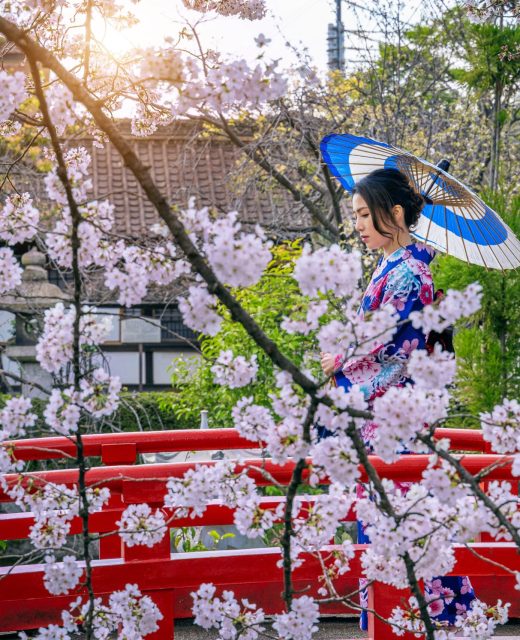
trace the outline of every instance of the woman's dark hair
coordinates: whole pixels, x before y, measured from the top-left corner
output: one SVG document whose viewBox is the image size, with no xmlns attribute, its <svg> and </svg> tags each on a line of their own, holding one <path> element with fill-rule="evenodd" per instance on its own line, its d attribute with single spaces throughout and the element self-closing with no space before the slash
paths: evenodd
<svg viewBox="0 0 520 640">
<path fill-rule="evenodd" d="M 404 211 L 404 222 L 409 229 L 417 224 L 425 201 L 423 197 L 415 192 L 405 174 L 394 168 L 375 170 L 360 180 L 353 189 L 352 194 L 358 193 L 365 201 L 371 213 L 374 226 L 379 233 L 386 237 L 393 237 L 389 230 L 390 228 L 398 229 L 392 210 L 395 205 L 401 205 Z"/>
</svg>

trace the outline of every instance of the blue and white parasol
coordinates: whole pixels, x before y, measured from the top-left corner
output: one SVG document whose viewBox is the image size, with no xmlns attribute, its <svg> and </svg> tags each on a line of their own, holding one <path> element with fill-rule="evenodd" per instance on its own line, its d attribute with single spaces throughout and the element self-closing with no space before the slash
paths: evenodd
<svg viewBox="0 0 520 640">
<path fill-rule="evenodd" d="M 426 200 L 420 219 L 412 234 L 417 239 L 441 251 L 473 264 L 499 269 L 512 269 L 520 266 L 520 243 L 511 230 L 492 209 L 487 206 L 474 192 L 446 172 L 449 162 L 443 161 L 436 166 L 396 147 L 364 137 L 360 137 L 349 134 L 330 134 L 323 139 L 320 146 L 323 158 L 332 173 L 349 192 L 358 181 L 376 169 L 385 168 L 395 168 L 406 174 L 415 190 L 424 196 Z"/>
</svg>

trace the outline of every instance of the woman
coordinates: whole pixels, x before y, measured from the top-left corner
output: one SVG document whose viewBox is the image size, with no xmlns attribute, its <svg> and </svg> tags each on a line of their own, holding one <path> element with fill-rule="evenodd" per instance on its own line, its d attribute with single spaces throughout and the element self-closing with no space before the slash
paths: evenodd
<svg viewBox="0 0 520 640">
<path fill-rule="evenodd" d="M 413 349 L 425 349 L 426 335 L 406 321 L 412 311 L 419 311 L 434 300 L 434 288 L 429 265 L 435 255 L 434 251 L 425 245 L 413 243 L 410 230 L 419 220 L 424 201 L 411 187 L 405 175 L 396 169 L 378 169 L 359 181 L 353 191 L 353 210 L 356 230 L 369 250 L 382 250 L 382 255 L 363 298 L 359 312 L 362 316 L 384 305 L 391 304 L 399 314 L 399 325 L 390 342 L 378 346 L 366 355 L 344 362 L 341 354 L 321 353 L 321 362 L 324 373 L 328 375 L 334 374 L 336 384 L 348 389 L 354 384 L 359 384 L 369 402 L 385 393 L 390 386 L 400 386 L 413 382 L 406 374 L 406 362 Z M 434 619 L 450 626 L 454 625 L 456 616 L 469 609 L 475 596 L 468 578 L 455 577 L 433 579 L 426 585 L 427 595 L 432 601 L 431 614 Z M 369 421 L 362 427 L 362 436 L 367 447 L 371 448 L 376 425 Z M 358 522 L 358 543 L 371 542 L 363 530 L 362 523 Z M 360 623 L 362 629 L 367 630 L 367 613 L 363 610 Z M 365 588 L 361 594 L 361 605 L 367 607 L 367 594 Z"/>
</svg>

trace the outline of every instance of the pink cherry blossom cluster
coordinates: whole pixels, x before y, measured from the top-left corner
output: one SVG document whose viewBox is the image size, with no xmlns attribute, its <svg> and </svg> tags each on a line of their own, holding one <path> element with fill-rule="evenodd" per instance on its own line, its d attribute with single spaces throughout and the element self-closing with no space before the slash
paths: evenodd
<svg viewBox="0 0 520 640">
<path fill-rule="evenodd" d="M 4 240 L 9 244 L 13 245 L 24 242 L 33 238 L 37 232 L 40 215 L 38 210 L 33 206 L 33 202 L 29 193 L 26 192 L 21 194 L 14 194 L 7 197 L 3 206 L 0 210 L 0 238 Z"/>
<path fill-rule="evenodd" d="M 104 416 L 108 416 L 115 412 L 119 404 L 120 398 L 119 396 L 122 386 L 119 376 L 110 376 L 106 370 L 102 368 L 97 368 L 90 374 L 88 378 L 83 378 L 80 383 L 79 405 L 91 415 L 96 418 Z"/>
<path fill-rule="evenodd" d="M 158 48 L 160 47 L 149 48 L 138 52 L 140 56 L 139 78 L 141 82 L 144 80 L 166 81 L 170 83 L 179 83 L 183 81 L 184 77 L 183 70 L 184 66 L 182 57 L 179 51 L 173 46 Z"/>
<path fill-rule="evenodd" d="M 273 528 L 275 521 L 279 521 L 283 518 L 284 510 L 284 504 L 281 502 L 275 510 L 265 509 L 261 507 L 261 499 L 258 493 L 253 489 L 247 494 L 241 495 L 237 501 L 237 508 L 234 515 L 234 523 L 240 533 L 252 539 L 263 536 L 267 532 Z"/>
<path fill-rule="evenodd" d="M 194 331 L 213 336 L 217 334 L 220 329 L 222 318 L 218 311 L 218 302 L 216 297 L 210 294 L 205 285 L 191 285 L 188 290 L 188 297 L 178 297 L 178 305 L 186 325 Z"/>
<path fill-rule="evenodd" d="M 343 433 L 339 432 L 333 437 L 323 439 L 313 445 L 311 452 L 313 463 L 313 471 L 319 478 L 324 477 L 329 477 L 332 482 L 341 483 L 345 486 L 353 486 L 355 482 L 359 480 L 360 475 L 358 454 L 354 448 L 351 438 Z"/>
<path fill-rule="evenodd" d="M 413 311 L 409 316 L 413 326 L 416 328 L 422 328 L 426 335 L 431 331 L 441 332 L 461 318 L 470 316 L 480 308 L 482 296 L 482 288 L 480 284 L 476 282 L 469 285 L 463 290 L 448 290 L 446 296 L 439 302 L 434 304 L 426 305 L 422 311 Z"/>
<path fill-rule="evenodd" d="M 67 364 L 71 361 L 73 354 L 73 331 L 76 312 L 74 307 L 66 308 L 61 302 L 44 312 L 44 327 L 36 346 L 36 357 L 42 368 L 51 373 L 58 373 Z M 89 313 L 86 308 L 80 319 L 80 345 L 90 347 L 99 345 L 104 339 L 110 330 L 112 321 L 109 316 L 101 316 Z"/>
<path fill-rule="evenodd" d="M 277 61 L 268 65 L 258 64 L 252 69 L 244 59 L 230 62 L 223 62 L 216 58 L 202 69 L 192 60 L 185 60 L 186 82 L 183 86 L 175 104 L 171 108 L 173 115 L 178 116 L 195 109 L 204 112 L 226 112 L 239 111 L 245 108 L 254 109 L 262 109 L 266 103 L 279 99 L 286 94 L 288 85 L 286 77 L 276 71 Z"/>
<path fill-rule="evenodd" d="M 0 423 L 1 427 L 0 436 L 0 440 L 11 438 L 18 438 L 26 435 L 26 429 L 32 427 L 36 422 L 37 416 L 31 411 L 32 407 L 32 399 L 24 397 L 11 397 L 6 402 L 0 413 Z"/>
<path fill-rule="evenodd" d="M 82 218 L 77 231 L 80 244 L 78 259 L 80 268 L 86 268 L 92 265 L 98 266 L 106 263 L 106 248 L 103 242 L 104 234 L 110 231 L 114 222 L 113 205 L 106 201 L 92 201 L 83 207 L 79 207 L 79 211 Z M 72 221 L 69 208 L 65 206 L 52 231 L 46 234 L 46 245 L 49 256 L 59 266 L 70 269 L 72 265 L 72 249 L 71 245 Z"/>
<path fill-rule="evenodd" d="M 74 556 L 68 555 L 64 556 L 62 561 L 57 562 L 54 555 L 45 555 L 44 578 L 44 584 L 46 589 L 51 593 L 55 595 L 66 594 L 77 585 L 83 573 L 83 568 L 78 562 Z"/>
<path fill-rule="evenodd" d="M 294 537 L 291 551 L 293 555 L 293 562 L 297 560 L 299 554 L 303 552 L 318 552 L 325 546 L 331 543 L 342 520 L 346 518 L 355 499 L 355 491 L 345 491 L 344 484 L 331 484 L 328 494 L 321 494 L 316 496 L 313 502 L 308 504 L 302 514 L 302 503 L 308 502 L 309 496 L 298 496 L 295 500 L 293 508 L 293 521 Z M 343 549 L 345 562 L 354 557 L 354 551 L 353 546 L 347 546 Z"/>
<path fill-rule="evenodd" d="M 74 100 L 72 94 L 68 88 L 60 82 L 55 82 L 46 89 L 45 94 L 46 100 L 48 105 L 50 118 L 56 128 L 58 135 L 62 136 L 67 127 L 76 124 L 79 114 L 76 113 L 78 109 L 78 104 Z"/>
<path fill-rule="evenodd" d="M 71 183 L 73 196 L 76 202 L 82 203 L 87 200 L 87 195 L 92 188 L 92 182 L 88 176 L 88 171 L 91 161 L 91 156 L 85 148 L 81 147 L 76 147 L 68 150 L 64 153 L 64 159 L 66 166 L 68 179 Z M 62 205 L 68 205 L 67 197 L 60 179 L 58 176 L 56 167 L 52 171 L 47 174 L 44 180 L 47 193 L 50 199 Z"/>
<path fill-rule="evenodd" d="M 500 599 L 493 608 L 483 602 L 477 600 L 472 603 L 472 609 L 457 615 L 455 623 L 455 631 L 443 627 L 438 624 L 434 634 L 435 640 L 455 640 L 461 637 L 468 638 L 472 640 L 487 640 L 493 638 L 496 629 L 499 624 L 505 624 L 508 619 L 509 604 L 503 605 Z M 412 596 L 409 600 L 408 608 L 396 607 L 393 611 L 388 621 L 393 625 L 393 633 L 397 636 L 403 636 L 406 630 L 421 636 L 425 633 L 425 628 L 419 614 L 419 606 L 416 598 Z"/>
<path fill-rule="evenodd" d="M 78 394 L 74 391 L 74 387 L 71 386 L 64 389 L 53 388 L 51 392 L 50 396 L 44 411 L 44 417 L 47 425 L 53 430 L 62 435 L 70 435 L 77 432 L 81 413 Z"/>
<path fill-rule="evenodd" d="M 265 615 L 262 609 L 257 609 L 256 605 L 250 603 L 245 599 L 241 600 L 241 607 L 232 592 L 224 589 L 221 598 L 215 596 L 216 588 L 212 583 L 203 583 L 196 592 L 191 593 L 193 601 L 193 612 L 196 624 L 207 630 L 214 628 L 219 629 L 219 637 L 223 640 L 233 640 L 239 636 L 245 640 L 256 640 L 265 629 L 261 626 L 265 619 Z"/>
<path fill-rule="evenodd" d="M 371 540 L 371 544 L 364 553 L 361 560 L 367 579 L 375 579 L 398 588 L 404 588 L 408 583 L 407 572 L 403 557 L 407 552 L 415 564 L 415 572 L 418 578 L 429 580 L 438 575 L 444 575 L 453 568 L 455 561 L 453 547 L 454 531 L 447 525 L 453 520 L 454 508 L 429 495 L 425 487 L 419 484 L 413 484 L 405 494 L 390 481 L 382 480 L 398 517 L 389 516 L 379 508 L 376 501 L 366 498 L 358 499 L 356 506 L 357 516 L 367 524 L 366 531 Z M 424 545 L 424 540 L 428 540 L 428 544 Z"/>
<path fill-rule="evenodd" d="M 342 353 L 345 360 L 358 356 L 364 355 L 386 343 L 390 342 L 392 337 L 396 330 L 398 315 L 393 305 L 385 305 L 371 312 L 369 317 L 364 318 L 361 314 L 357 315 L 352 309 L 356 302 L 356 296 L 346 301 L 343 310 L 344 318 L 341 320 L 335 319 L 320 328 L 317 337 L 321 351 L 332 353 Z"/>
<path fill-rule="evenodd" d="M 489 442 L 496 453 L 520 453 L 520 403 L 516 400 L 505 399 L 502 403 L 495 406 L 490 413 L 482 413 L 479 417 L 484 439 Z"/>
<path fill-rule="evenodd" d="M 167 483 L 167 493 L 165 497 L 165 506 L 178 509 L 178 515 L 202 516 L 210 500 L 224 499 L 221 491 L 228 493 L 234 489 L 234 484 L 241 488 L 243 475 L 238 476 L 234 473 L 235 463 L 228 461 L 222 461 L 212 465 L 204 466 L 200 465 L 187 471 L 183 478 L 170 478 Z"/>
<path fill-rule="evenodd" d="M 347 253 L 337 245 L 312 251 L 310 245 L 305 245 L 301 257 L 296 261 L 293 276 L 297 280 L 302 294 L 314 297 L 320 293 L 325 294 L 330 293 L 339 297 L 345 297 L 353 295 L 357 290 L 362 273 L 361 256 L 358 251 Z"/>
<path fill-rule="evenodd" d="M 148 547 L 152 547 L 162 540 L 167 531 L 166 523 L 163 513 L 157 508 L 154 513 L 149 505 L 147 503 L 131 505 L 124 510 L 121 517 L 121 520 L 116 523 L 118 527 L 118 533 L 128 547 L 136 545 L 144 545 Z"/>
<path fill-rule="evenodd" d="M 163 615 L 150 596 L 142 595 L 137 585 L 128 583 L 123 590 L 113 592 L 105 605 L 100 597 L 95 599 L 92 620 L 93 637 L 100 640 L 105 640 L 114 636 L 136 640 L 142 640 L 145 636 L 158 630 L 158 622 L 163 619 Z M 82 622 L 86 619 L 90 605 L 88 601 L 84 603 L 80 597 L 69 605 L 69 611 L 62 611 L 62 618 L 63 628 L 52 624 L 46 629 L 40 628 L 35 640 L 71 640 L 82 632 Z"/>
<path fill-rule="evenodd" d="M 77 488 L 69 488 L 64 485 L 49 483 L 42 488 L 33 493 L 28 492 L 20 483 L 6 489 L 9 495 L 21 508 L 31 511 L 35 519 L 35 523 L 31 526 L 29 537 L 36 548 L 41 549 L 55 549 L 63 546 L 70 531 L 71 520 L 79 514 L 79 494 Z M 94 513 L 101 510 L 110 497 L 110 492 L 108 488 L 93 488 L 87 487 L 87 495 L 89 506 L 89 513 Z"/>
<path fill-rule="evenodd" d="M 12 74 L 0 69 L 0 122 L 7 120 L 26 98 L 27 94 L 25 87 L 25 73 L 18 71 Z"/>
<path fill-rule="evenodd" d="M 286 372 L 279 372 L 276 377 L 276 385 L 279 391 L 270 395 L 274 412 L 280 419 L 266 435 L 266 448 L 273 461 L 277 464 L 284 464 L 289 457 L 304 458 L 309 455 L 310 445 L 303 438 L 303 425 L 308 408 L 309 401 L 308 397 L 299 395 L 293 386 L 291 376 Z"/>
<path fill-rule="evenodd" d="M 456 371 L 456 363 L 454 354 L 443 350 L 440 344 L 436 344 L 432 354 L 428 353 L 426 350 L 418 349 L 413 350 L 409 356 L 407 364 L 407 369 L 408 373 L 413 380 L 416 386 L 426 390 L 431 389 L 442 389 L 451 385 L 455 377 Z"/>
<path fill-rule="evenodd" d="M 196 623 L 207 630 L 214 628 L 218 629 L 220 638 L 224 640 L 232 640 L 237 637 L 237 629 L 241 630 L 240 637 L 249 640 L 255 640 L 265 629 L 261 626 L 265 619 L 265 615 L 262 609 L 257 609 L 256 605 L 246 600 L 241 600 L 241 607 L 232 591 L 223 590 L 221 598 L 216 596 L 216 587 L 210 583 L 203 583 L 197 591 L 191 594 L 194 602 L 193 609 Z M 281 640 L 310 640 L 318 629 L 319 611 L 318 606 L 309 595 L 293 599 L 289 612 L 273 615 L 273 627 Z"/>
<path fill-rule="evenodd" d="M 310 596 L 301 596 L 298 598 L 293 599 L 289 612 L 280 614 L 274 616 L 273 628 L 278 632 L 280 639 L 285 640 L 311 640 L 312 636 L 318 631 L 319 609 L 315 601 Z"/>
<path fill-rule="evenodd" d="M 258 371 L 257 357 L 254 354 L 249 360 L 243 356 L 235 356 L 231 350 L 223 350 L 219 355 L 211 369 L 213 375 L 213 379 L 216 384 L 227 386 L 231 388 L 238 388 L 246 386 L 250 384 L 256 379 L 256 375 Z"/>
<path fill-rule="evenodd" d="M 16 259 L 12 250 L 8 247 L 0 247 L 0 295 L 11 291 L 20 285 L 22 281 L 22 269 Z"/>
<path fill-rule="evenodd" d="M 311 332 L 317 330 L 319 327 L 319 319 L 328 312 L 329 306 L 328 302 L 325 300 L 317 300 L 315 301 L 310 301 L 305 311 L 305 315 L 304 319 L 296 319 L 294 316 L 290 317 L 285 317 L 281 324 L 281 328 L 291 334 L 298 333 L 303 335 L 307 335 Z"/>
<path fill-rule="evenodd" d="M 446 390 L 433 389 L 429 390 L 411 385 L 406 385 L 402 387 L 390 387 L 383 396 L 375 398 L 373 405 L 374 422 L 378 425 L 374 437 L 374 452 L 387 462 L 392 462 L 398 459 L 403 450 L 413 442 L 416 435 L 428 425 L 435 424 L 448 416 L 449 394 Z"/>
<path fill-rule="evenodd" d="M 241 232 L 241 225 L 237 220 L 238 212 L 232 212 L 214 221 L 207 231 L 203 249 L 218 278 L 223 282 L 233 287 L 245 287 L 250 286 L 258 282 L 271 258 L 270 243 L 265 242 L 265 236 L 261 228 L 257 225 L 254 233 L 247 233 Z"/>
<path fill-rule="evenodd" d="M 258 20 L 264 18 L 267 12 L 265 0 L 183 0 L 184 4 L 187 8 L 205 13 L 210 11 L 214 11 L 224 16 L 237 16 L 242 19 L 253 20 Z"/>
<path fill-rule="evenodd" d="M 131 120 L 131 129 L 132 135 L 139 137 L 147 137 L 153 134 L 159 126 L 165 126 L 169 124 L 173 121 L 174 117 L 173 113 L 165 111 L 165 108 L 161 108 L 158 102 L 158 106 L 138 104 L 135 109 L 134 113 Z M 149 100 L 152 100 L 152 91 L 148 89 Z"/>
<path fill-rule="evenodd" d="M 244 437 L 254 442 L 266 441 L 270 434 L 274 428 L 275 422 L 272 414 L 267 407 L 254 404 L 254 397 L 242 397 L 232 410 L 232 415 L 234 428 Z"/>
</svg>

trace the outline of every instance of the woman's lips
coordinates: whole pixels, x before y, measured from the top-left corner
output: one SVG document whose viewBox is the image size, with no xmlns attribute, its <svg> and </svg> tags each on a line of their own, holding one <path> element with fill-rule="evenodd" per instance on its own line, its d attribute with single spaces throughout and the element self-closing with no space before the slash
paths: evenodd
<svg viewBox="0 0 520 640">
<path fill-rule="evenodd" d="M 364 242 L 367 242 L 369 238 L 368 236 L 361 236 L 361 240 Z"/>
</svg>

